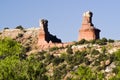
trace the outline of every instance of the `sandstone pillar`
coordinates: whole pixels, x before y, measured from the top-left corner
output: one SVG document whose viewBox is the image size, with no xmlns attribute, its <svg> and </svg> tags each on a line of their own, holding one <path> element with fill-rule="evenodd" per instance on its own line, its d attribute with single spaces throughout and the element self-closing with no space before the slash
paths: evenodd
<svg viewBox="0 0 120 80">
<path fill-rule="evenodd" d="M 48 21 L 43 19 L 39 22 L 40 29 L 39 32 L 38 40 L 38 44 L 43 45 L 48 43 L 46 39 L 47 38 L 49 33 L 48 31 L 48 27 L 47 24 L 48 26 Z"/>
<path fill-rule="evenodd" d="M 40 45 L 44 46 L 48 46 L 50 41 L 51 44 L 52 43 L 61 43 L 61 40 L 59 39 L 55 36 L 49 33 L 48 28 L 48 21 L 44 19 L 43 18 L 40 22 L 40 28 L 38 38 L 38 46 L 42 46 Z"/>
<path fill-rule="evenodd" d="M 93 13 L 89 11 L 88 11 L 84 13 L 83 16 L 82 25 L 79 31 L 78 41 L 80 41 L 82 39 L 89 40 L 87 41 L 92 40 L 99 39 L 99 35 L 100 31 L 99 29 L 95 28 L 92 22 L 92 19 Z"/>
</svg>

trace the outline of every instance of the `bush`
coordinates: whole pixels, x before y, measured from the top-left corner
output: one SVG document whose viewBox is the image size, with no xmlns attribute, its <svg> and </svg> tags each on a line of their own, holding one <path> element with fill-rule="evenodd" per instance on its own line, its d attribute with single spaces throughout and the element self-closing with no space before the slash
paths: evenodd
<svg viewBox="0 0 120 80">
<path fill-rule="evenodd" d="M 104 42 L 105 42 L 109 41 L 105 38 L 100 39 Z"/>
<path fill-rule="evenodd" d="M 8 27 L 5 27 L 4 30 L 9 29 Z"/>
<path fill-rule="evenodd" d="M 120 78 L 120 66 L 117 66 L 116 70 L 114 72 L 117 74 L 115 76 L 110 78 L 109 80 L 119 80 Z"/>
<path fill-rule="evenodd" d="M 94 49 L 91 51 L 91 55 L 97 55 L 101 53 L 97 50 L 95 49 Z"/>
<path fill-rule="evenodd" d="M 106 45 L 108 40 L 106 38 L 102 38 L 102 39 L 95 40 L 97 41 L 94 43 L 101 45 Z"/>
<path fill-rule="evenodd" d="M 78 44 L 83 44 L 87 41 L 84 39 L 83 39 L 79 41 Z"/>
<path fill-rule="evenodd" d="M 59 48 L 55 46 L 55 47 L 50 48 L 49 51 L 52 51 L 60 49 Z"/>
<path fill-rule="evenodd" d="M 73 54 L 73 49 L 72 51 L 71 46 L 69 46 L 66 51 L 68 54 Z"/>
<path fill-rule="evenodd" d="M 23 37 L 23 35 L 24 34 L 20 33 L 19 32 L 18 37 Z"/>
<path fill-rule="evenodd" d="M 118 61 L 120 61 L 120 49 L 114 53 L 115 55 L 115 59 Z"/>
<path fill-rule="evenodd" d="M 46 73 L 47 69 L 46 71 L 46 65 L 43 63 L 42 63 L 41 59 L 36 58 L 36 57 L 37 56 L 33 55 L 26 56 L 23 50 L 23 47 L 17 42 L 11 39 L 7 38 L 3 39 L 0 39 L 0 80 L 48 80 L 48 78 L 45 73 Z M 42 57 L 43 59 L 43 56 Z M 51 57 L 50 58 L 51 60 Z"/>
<path fill-rule="evenodd" d="M 73 56 L 71 54 L 67 54 L 65 57 L 65 61 L 69 64 L 73 64 L 73 61 L 72 63 L 73 59 Z"/>
<path fill-rule="evenodd" d="M 20 25 L 15 28 L 18 29 L 23 30 L 24 28 Z"/>
<path fill-rule="evenodd" d="M 78 67 L 78 69 L 74 72 L 72 72 L 73 75 L 72 80 L 103 80 L 105 77 L 103 73 L 95 71 L 92 71 L 89 67 L 82 66 Z"/>
<path fill-rule="evenodd" d="M 92 71 L 90 68 L 82 66 L 81 66 L 76 70 L 78 71 L 73 72 L 73 75 L 76 77 L 73 77 L 73 80 L 96 80 L 96 76 Z"/>
<path fill-rule="evenodd" d="M 62 80 L 65 76 L 67 72 L 66 67 L 66 66 L 67 65 L 63 64 L 53 70 L 53 77 L 52 75 L 53 79 L 50 80 Z"/>
<path fill-rule="evenodd" d="M 85 59 L 86 53 L 86 51 L 81 51 L 83 52 L 77 51 L 73 57 L 73 59 L 72 60 L 74 65 L 77 65 L 82 63 L 85 62 L 86 58 Z"/>
<path fill-rule="evenodd" d="M 108 40 L 109 43 L 113 43 L 115 41 L 111 39 Z"/>
<path fill-rule="evenodd" d="M 2 33 L 3 32 L 0 32 L 0 36 Z"/>
<path fill-rule="evenodd" d="M 50 64 L 54 58 L 54 56 L 49 54 L 46 54 L 45 59 L 46 57 L 45 62 L 46 64 Z"/>
<path fill-rule="evenodd" d="M 54 66 L 55 65 L 59 65 L 58 64 L 63 62 L 65 60 L 58 57 L 55 57 L 52 62 Z"/>
<path fill-rule="evenodd" d="M 53 74 L 53 79 L 50 80 L 61 80 L 62 75 L 63 75 L 61 71 L 57 69 L 54 69 Z"/>
<path fill-rule="evenodd" d="M 22 53 L 23 47 L 17 42 L 13 40 L 8 38 L 3 38 L 5 39 L 0 39 L 0 56 L 9 56 L 16 55 Z"/>
<path fill-rule="evenodd" d="M 101 45 L 106 45 L 106 41 L 105 43 L 104 40 L 102 40 L 98 39 L 98 41 L 97 39 L 95 43 Z"/>
<path fill-rule="evenodd" d="M 28 52 L 32 49 L 31 48 L 30 46 L 26 46 L 24 49 L 24 52 Z"/>
<path fill-rule="evenodd" d="M 89 43 L 95 44 L 95 41 L 97 40 L 90 40 Z"/>
<path fill-rule="evenodd" d="M 28 60 L 28 58 L 25 60 L 20 60 L 18 57 L 18 56 L 13 55 L 15 56 L 10 56 L 4 59 L 5 60 L 0 60 L 0 80 L 48 80 L 47 76 L 45 74 L 46 70 L 45 66 L 46 68 L 45 64 L 44 64 L 41 62 L 35 59 L 34 57 L 30 58 L 31 57 L 30 55 Z"/>
</svg>

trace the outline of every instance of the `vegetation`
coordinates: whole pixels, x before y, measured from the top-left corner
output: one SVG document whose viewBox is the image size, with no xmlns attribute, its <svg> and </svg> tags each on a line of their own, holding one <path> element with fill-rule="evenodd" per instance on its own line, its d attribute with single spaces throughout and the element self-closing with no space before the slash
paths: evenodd
<svg viewBox="0 0 120 80">
<path fill-rule="evenodd" d="M 23 37 L 23 35 L 24 34 L 20 33 L 18 34 L 18 38 Z"/>
<path fill-rule="evenodd" d="M 111 53 L 109 51 L 108 45 L 104 45 L 107 44 L 109 42 L 113 42 L 112 40 L 108 40 L 104 38 L 100 40 L 88 41 L 83 40 L 72 45 L 64 48 L 53 47 L 48 50 L 37 52 L 27 56 L 26 53 L 32 50 L 30 46 L 26 46 L 24 47 L 19 43 L 16 41 L 9 38 L 3 38 L 5 39 L 0 39 L 0 80 L 64 80 L 62 79 L 67 80 L 119 80 L 120 78 L 120 52 L 119 48 L 118 50 Z M 100 49 L 90 45 L 89 45 L 85 48 L 87 49 L 81 50 L 79 49 L 75 51 L 74 50 L 72 47 L 73 46 L 79 46 L 83 44 L 90 44 L 99 44 Z M 107 70 L 107 67 L 111 67 L 111 64 L 113 67 L 109 71 L 105 71 Z M 62 55 L 56 55 L 52 54 L 55 52 Z M 63 53 L 59 53 L 60 49 L 61 50 L 65 51 Z M 101 44 L 104 43 L 106 44 Z"/>
<path fill-rule="evenodd" d="M 59 48 L 55 46 L 55 47 L 50 48 L 49 51 L 52 51 L 60 49 Z"/>
<path fill-rule="evenodd" d="M 17 29 L 24 30 L 24 28 L 20 25 L 15 28 Z"/>
<path fill-rule="evenodd" d="M 0 56 L 3 57 L 3 56 L 6 57 L 14 55 L 18 55 L 21 54 L 22 50 L 23 47 L 18 43 L 15 41 L 8 38 L 4 38 L 6 39 L 0 39 Z"/>
<path fill-rule="evenodd" d="M 81 40 L 77 42 L 75 42 L 75 45 L 79 45 L 91 43 L 93 44 L 106 45 L 108 43 L 106 42 L 113 43 L 115 41 L 111 39 L 106 40 L 108 39 L 105 38 L 101 38 L 103 39 L 92 40 L 88 41 L 84 39 Z"/>
<path fill-rule="evenodd" d="M 108 40 L 109 43 L 113 43 L 115 41 L 111 39 Z"/>
<path fill-rule="evenodd" d="M 24 49 L 20 44 L 13 40 L 6 38 L 5 39 L 1 39 L 0 42 L 0 80 L 26 80 L 26 79 L 29 80 L 46 80 L 47 78 L 48 77 L 44 74 L 46 71 L 44 63 L 40 62 L 36 59 L 35 60 L 34 56 L 29 56 L 28 59 L 26 55 L 25 57 L 24 50 Z"/>
<path fill-rule="evenodd" d="M 9 29 L 9 27 L 5 27 L 4 30 Z"/>
<path fill-rule="evenodd" d="M 99 73 L 94 72 L 88 67 L 80 66 L 74 73 L 73 71 L 73 75 L 74 75 L 72 79 L 73 80 L 97 80 L 95 79 L 102 80 L 104 78 L 104 74 L 97 72 Z"/>
</svg>

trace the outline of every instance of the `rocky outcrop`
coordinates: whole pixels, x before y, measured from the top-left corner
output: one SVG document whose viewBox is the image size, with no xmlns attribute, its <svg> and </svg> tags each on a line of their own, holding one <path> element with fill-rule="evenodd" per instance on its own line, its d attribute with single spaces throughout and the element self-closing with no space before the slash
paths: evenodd
<svg viewBox="0 0 120 80">
<path fill-rule="evenodd" d="M 96 28 L 95 28 L 92 22 L 92 19 L 93 13 L 89 11 L 88 11 L 84 13 L 83 16 L 82 26 L 79 31 L 78 41 L 80 41 L 82 39 L 89 40 L 93 40 L 98 39 L 101 37 L 99 36 L 100 30 Z"/>
<path fill-rule="evenodd" d="M 61 39 L 58 38 L 54 35 L 50 34 L 50 32 L 48 30 L 48 20 L 44 19 L 42 19 L 39 24 L 40 26 L 40 28 L 22 29 L 24 30 L 16 29 L 7 29 L 2 31 L 0 35 L 0 37 L 4 38 L 5 37 L 9 37 L 16 40 L 21 43 L 26 45 L 30 44 L 31 45 L 36 45 L 36 47 L 38 47 L 40 49 L 44 49 L 57 46 L 58 47 L 64 47 L 68 45 L 73 44 L 72 42 L 62 43 Z M 99 29 L 95 28 L 92 22 L 92 14 L 93 16 L 92 12 L 88 11 L 84 13 L 83 16 L 82 26 L 80 30 L 79 31 L 79 37 L 78 41 L 82 40 L 80 39 L 90 40 L 99 39 L 99 35 L 100 31 Z"/>
<path fill-rule="evenodd" d="M 46 45 L 50 43 L 61 43 L 61 40 L 59 39 L 55 36 L 49 33 L 48 28 L 48 21 L 44 19 L 43 18 L 40 22 L 40 28 L 38 38 L 38 45 Z"/>
</svg>

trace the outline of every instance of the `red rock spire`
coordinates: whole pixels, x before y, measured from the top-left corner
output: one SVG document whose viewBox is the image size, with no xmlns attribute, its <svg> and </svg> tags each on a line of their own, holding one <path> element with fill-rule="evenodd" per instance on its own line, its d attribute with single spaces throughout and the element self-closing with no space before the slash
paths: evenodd
<svg viewBox="0 0 120 80">
<path fill-rule="evenodd" d="M 42 19 L 39 23 L 40 27 L 38 39 L 38 45 L 46 45 L 50 42 L 55 43 L 61 43 L 61 40 L 59 39 L 55 36 L 49 33 L 48 28 L 48 20 Z"/>
<path fill-rule="evenodd" d="M 90 40 L 99 39 L 99 34 L 100 30 L 94 27 L 93 22 L 92 24 L 92 19 L 93 13 L 90 11 L 86 11 L 88 12 L 83 13 L 83 16 L 82 25 L 79 31 L 78 41 L 82 40 L 80 39 Z"/>
</svg>

